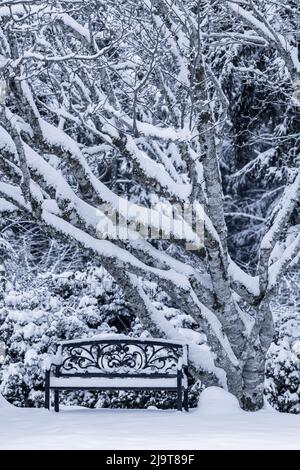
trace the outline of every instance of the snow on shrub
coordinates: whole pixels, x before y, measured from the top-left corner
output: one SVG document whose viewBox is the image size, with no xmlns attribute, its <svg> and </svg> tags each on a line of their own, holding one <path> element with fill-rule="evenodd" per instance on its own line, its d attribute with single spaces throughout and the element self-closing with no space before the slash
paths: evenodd
<svg viewBox="0 0 300 470">
<path fill-rule="evenodd" d="M 273 342 L 269 351 L 266 367 L 266 386 L 265 391 L 267 399 L 272 406 L 279 411 L 291 413 L 300 413 L 300 353 L 298 346 L 300 335 L 300 315 L 295 311 L 291 310 L 289 311 L 283 310 L 278 316 L 276 320 L 276 333 Z"/>
<path fill-rule="evenodd" d="M 120 292 L 103 269 L 91 267 L 84 271 L 68 272 L 40 276 L 34 289 L 22 290 L 11 289 L 6 293 L 0 313 L 0 339 L 6 346 L 6 356 L 0 371 L 0 391 L 13 404 L 19 406 L 42 406 L 44 401 L 44 376 L 43 363 L 48 354 L 55 351 L 55 346 L 58 340 L 69 339 L 91 336 L 104 332 L 115 333 L 130 327 L 133 319 Z"/>
</svg>

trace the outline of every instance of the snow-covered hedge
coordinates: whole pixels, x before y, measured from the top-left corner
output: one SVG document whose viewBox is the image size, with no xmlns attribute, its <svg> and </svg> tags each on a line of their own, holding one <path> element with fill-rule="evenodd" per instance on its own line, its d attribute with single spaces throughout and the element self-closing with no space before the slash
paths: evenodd
<svg viewBox="0 0 300 470">
<path fill-rule="evenodd" d="M 6 357 L 0 372 L 1 384 L 1 392 L 12 403 L 18 406 L 42 406 L 44 379 L 43 362 L 48 353 L 54 352 L 56 341 L 63 339 L 71 339 L 84 336 L 91 336 L 104 332 L 117 332 L 127 329 L 131 331 L 134 318 L 128 309 L 121 293 L 112 280 L 102 268 L 90 267 L 86 270 L 74 272 L 63 272 L 59 275 L 49 273 L 42 276 L 35 282 L 35 289 L 31 280 L 31 288 L 16 290 L 12 288 L 5 294 L 3 304 L 0 310 L 0 340 L 6 344 Z"/>
<path fill-rule="evenodd" d="M 54 352 L 55 344 L 59 339 L 70 339 L 83 336 L 90 336 L 104 332 L 117 332 L 121 326 L 130 328 L 133 318 L 130 314 L 119 291 L 108 276 L 106 272 L 100 268 L 90 268 L 84 271 L 70 272 L 64 272 L 59 275 L 52 274 L 44 275 L 44 279 L 39 279 L 39 287 L 19 291 L 12 289 L 5 294 L 3 306 L 0 310 L 0 339 L 6 344 L 6 358 L 0 373 L 1 381 L 1 392 L 9 401 L 18 406 L 41 406 L 43 402 L 43 383 L 44 379 L 43 362 L 48 352 Z"/>
<path fill-rule="evenodd" d="M 279 282 L 277 297 L 277 302 L 273 302 L 272 309 L 275 321 L 276 333 L 274 339 L 268 354 L 268 358 L 266 366 L 266 396 L 271 405 L 276 409 L 282 412 L 295 413 L 300 413 L 300 295 L 299 291 L 300 271 L 299 266 L 292 270 Z"/>
<path fill-rule="evenodd" d="M 268 358 L 266 368 L 266 395 L 267 399 L 272 406 L 279 411 L 291 413 L 300 413 L 300 315 L 294 312 L 283 312 L 276 321 L 276 334 L 268 354 Z"/>
</svg>

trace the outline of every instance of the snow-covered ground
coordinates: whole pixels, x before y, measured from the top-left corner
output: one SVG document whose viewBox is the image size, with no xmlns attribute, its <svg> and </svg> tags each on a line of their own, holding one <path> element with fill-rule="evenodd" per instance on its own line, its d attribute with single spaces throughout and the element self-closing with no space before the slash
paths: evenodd
<svg viewBox="0 0 300 470">
<path fill-rule="evenodd" d="M 59 414 L 42 409 L 18 409 L 11 406 L 0 406 L 0 449 L 7 449 L 300 449 L 300 415 L 280 414 L 269 408 L 256 413 L 250 413 L 240 410 L 234 397 L 219 388 L 211 387 L 203 392 L 199 404 L 199 408 L 188 413 L 181 413 L 176 411 L 104 409 L 91 410 L 77 407 L 63 408 Z"/>
</svg>

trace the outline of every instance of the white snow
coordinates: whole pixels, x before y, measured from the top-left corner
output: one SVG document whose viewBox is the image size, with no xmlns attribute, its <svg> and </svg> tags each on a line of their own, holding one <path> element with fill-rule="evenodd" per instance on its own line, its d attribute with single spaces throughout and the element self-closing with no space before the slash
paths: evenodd
<svg viewBox="0 0 300 470">
<path fill-rule="evenodd" d="M 66 13 L 60 13 L 56 15 L 64 24 L 72 29 L 80 35 L 83 36 L 89 43 L 91 40 L 90 33 L 87 27 L 84 26 L 79 23 L 72 17 Z"/>
<path fill-rule="evenodd" d="M 88 343 L 93 342 L 96 340 L 129 340 L 127 339 L 137 340 L 140 342 L 151 342 L 155 343 L 159 341 L 159 343 L 170 343 L 180 345 L 186 345 L 185 341 L 176 340 L 170 339 L 165 339 L 159 338 L 159 340 L 151 338 L 145 337 L 146 338 L 140 337 L 139 338 L 133 337 L 129 337 L 128 335 L 120 334 L 103 333 L 98 335 L 94 335 L 91 339 L 90 337 L 77 339 L 60 341 L 59 344 L 64 345 L 75 344 L 79 341 L 82 343 Z"/>
<path fill-rule="evenodd" d="M 85 378 L 79 377 L 51 377 L 50 381 L 51 387 L 57 387 L 64 388 L 68 387 L 97 388 L 97 387 L 105 389 L 108 387 L 120 388 L 121 387 L 128 387 L 128 389 L 144 387 L 149 388 L 160 388 L 165 389 L 169 387 L 176 388 L 177 386 L 177 378 L 150 378 L 132 377 L 120 378 L 104 377 L 94 378 L 90 377 Z"/>
<path fill-rule="evenodd" d="M 145 410 L 121 409 L 87 409 L 80 407 L 63 407 L 60 413 L 43 409 L 19 409 L 12 407 L 0 406 L 0 449 L 7 449 L 204 449 L 300 449 L 300 415 L 277 413 L 269 407 L 256 413 L 245 412 L 240 409 L 235 398 L 221 389 L 210 387 L 203 392 L 200 398 L 199 407 L 187 413 L 174 410 L 163 410 L 149 409 Z"/>
<path fill-rule="evenodd" d="M 5 129 L 1 126 L 0 127 L 0 149 L 5 152 L 7 151 L 8 152 L 12 154 L 16 154 L 16 147 L 11 137 Z"/>
<path fill-rule="evenodd" d="M 260 291 L 259 282 L 259 277 L 257 276 L 252 276 L 248 274 L 244 271 L 231 259 L 230 259 L 228 271 L 230 276 L 234 282 L 236 282 L 240 283 L 246 288 L 249 293 L 255 296 L 258 296 Z"/>
<path fill-rule="evenodd" d="M 11 199 L 18 204 L 17 205 L 24 208 L 28 210 L 30 210 L 30 208 L 28 204 L 27 203 L 26 204 L 24 199 L 20 188 L 7 183 L 1 182 L 0 183 L 0 194 L 6 196 L 10 199 Z"/>
<path fill-rule="evenodd" d="M 0 213 L 3 212 L 13 212 L 18 208 L 11 203 L 2 198 L 0 198 Z"/>
</svg>

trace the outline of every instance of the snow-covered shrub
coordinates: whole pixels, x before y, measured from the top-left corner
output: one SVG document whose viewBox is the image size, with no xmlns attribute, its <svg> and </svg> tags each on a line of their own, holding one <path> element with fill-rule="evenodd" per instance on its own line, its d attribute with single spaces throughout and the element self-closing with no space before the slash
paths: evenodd
<svg viewBox="0 0 300 470">
<path fill-rule="evenodd" d="M 300 326 L 300 318 L 297 318 L 293 315 L 283 316 L 283 317 L 276 322 L 277 331 L 275 337 L 268 354 L 268 358 L 266 368 L 266 396 L 271 405 L 276 409 L 283 412 L 296 413 L 300 413 Z"/>
<path fill-rule="evenodd" d="M 44 374 L 43 363 L 48 353 L 54 352 L 56 343 L 60 340 L 91 336 L 102 333 L 113 333 L 130 331 L 133 320 L 133 316 L 129 313 L 121 293 L 106 272 L 101 268 L 91 267 L 84 271 L 71 272 L 43 275 L 36 283 L 36 288 L 17 291 L 13 289 L 7 292 L 4 298 L 4 305 L 0 310 L 0 340 L 6 344 L 6 357 L 0 372 L 1 392 L 12 403 L 19 406 L 41 406 L 43 402 Z"/>
<path fill-rule="evenodd" d="M 275 319 L 275 323 L 276 333 L 272 344 L 268 353 L 268 357 L 266 365 L 266 387 L 265 391 L 267 399 L 274 408 L 282 412 L 296 413 L 300 413 L 300 314 L 299 310 L 300 302 L 299 292 L 297 285 L 299 286 L 299 272 L 290 272 L 290 275 L 283 279 L 279 287 L 279 296 L 280 302 L 273 306 L 273 312 Z"/>
</svg>

